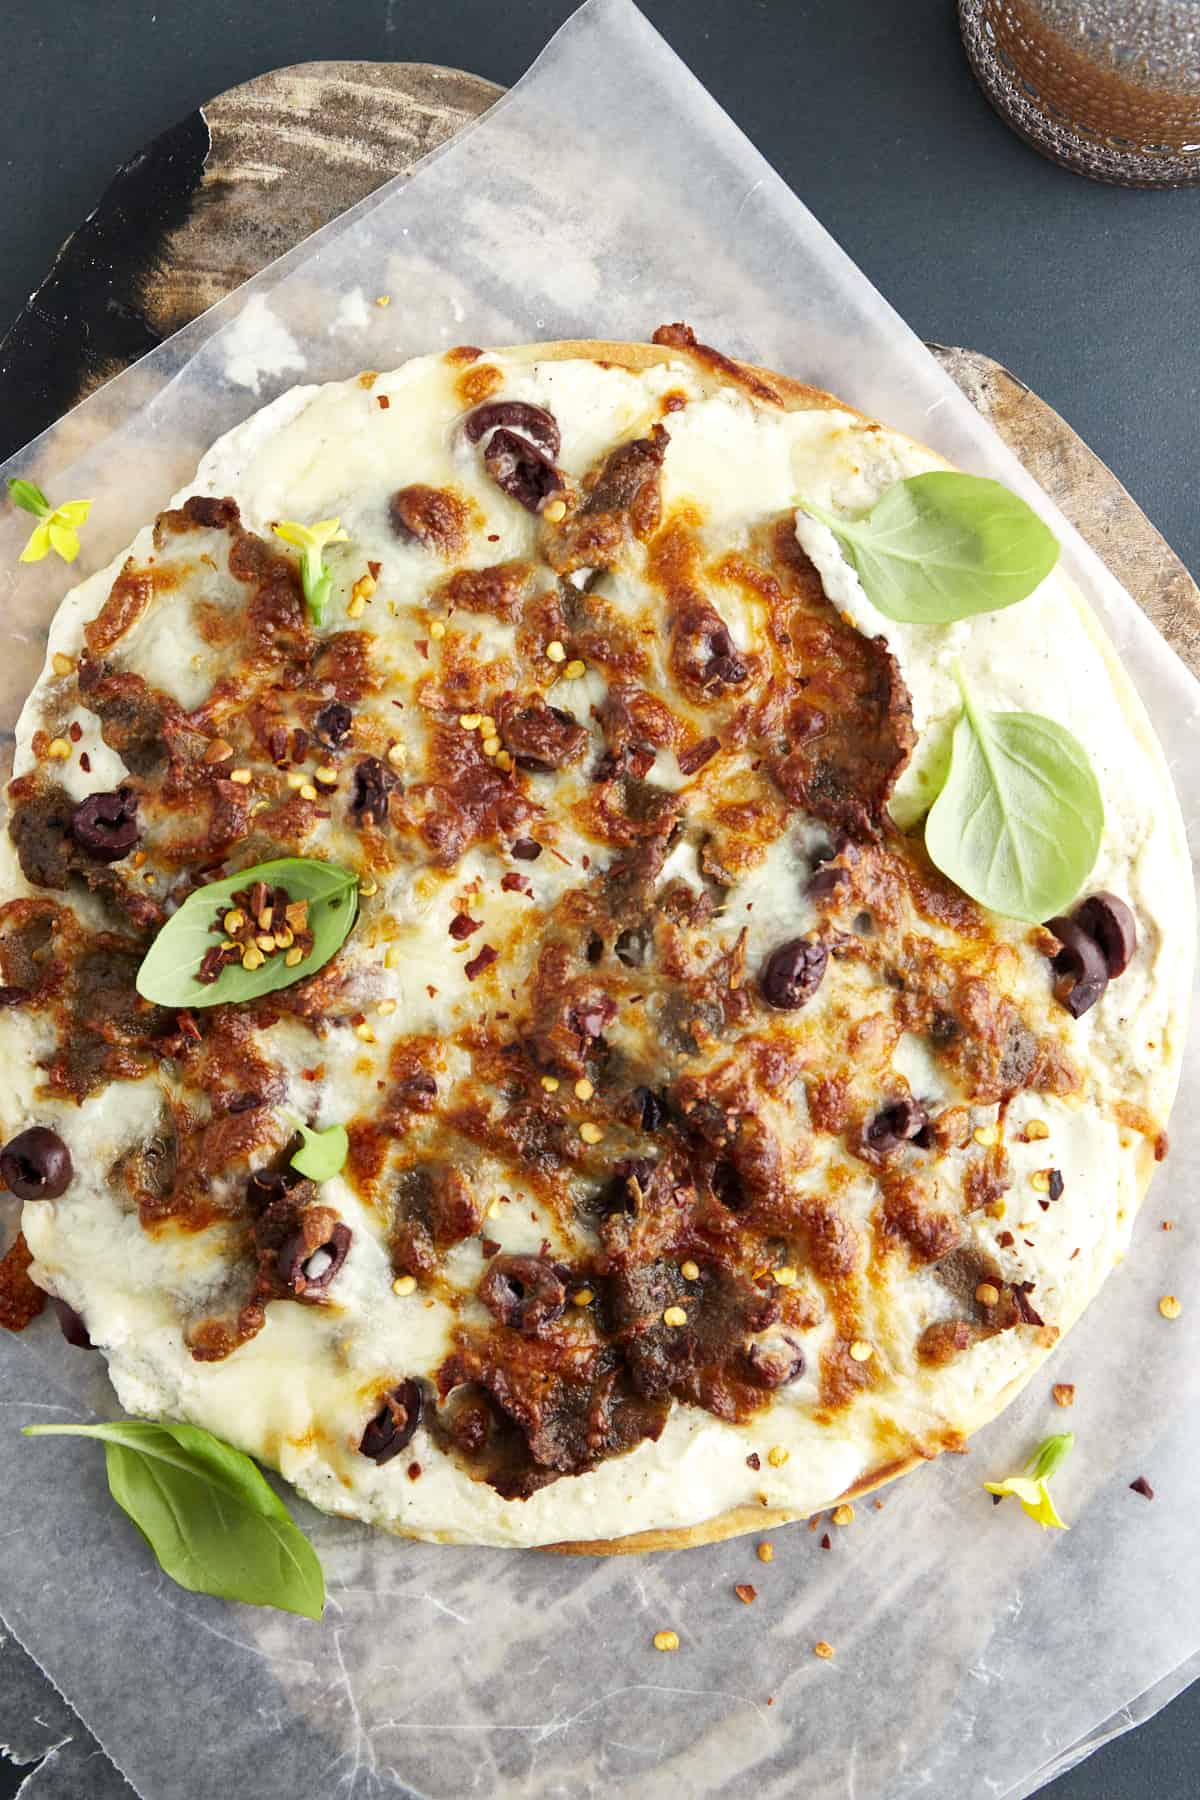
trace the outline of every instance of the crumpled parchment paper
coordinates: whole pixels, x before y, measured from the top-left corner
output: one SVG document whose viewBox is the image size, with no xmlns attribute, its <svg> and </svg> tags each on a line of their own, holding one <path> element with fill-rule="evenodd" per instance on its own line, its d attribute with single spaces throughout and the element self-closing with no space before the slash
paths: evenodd
<svg viewBox="0 0 1200 1800">
<path fill-rule="evenodd" d="M 1200 1570 L 1192 1509 L 1200 1456 L 1191 1424 L 1200 1394 L 1200 1261 L 1191 1195 L 1200 1166 L 1200 1058 L 1193 1049 L 1172 1126 L 1173 1148 L 1137 1228 L 1134 1252 L 1025 1396 L 961 1458 L 946 1458 L 864 1504 L 827 1553 L 804 1524 L 774 1533 L 774 1563 L 758 1562 L 753 1539 L 655 1557 L 594 1560 L 405 1544 L 296 1509 L 325 1563 L 331 1600 L 322 1625 L 187 1595 L 165 1580 L 107 1495 L 99 1446 L 18 1437 L 24 1422 L 115 1410 L 99 1361 L 64 1346 L 51 1319 L 0 1346 L 0 1612 L 146 1800 L 400 1796 L 758 1793 L 821 1800 L 904 1800 L 917 1795 L 1019 1796 L 1167 1699 L 1194 1674 L 1200 1646 Z M 1196 683 L 908 330 L 627 0 L 592 0 L 560 32 L 525 79 L 476 127 L 329 226 L 54 427 L 10 465 L 62 497 L 96 498 L 77 569 L 17 568 L 24 518 L 0 518 L 3 666 L 22 693 L 38 672 L 45 623 L 69 582 L 108 559 L 185 479 L 212 438 L 288 385 L 392 365 L 427 348 L 571 336 L 647 337 L 660 322 L 684 318 L 721 349 L 808 379 L 1025 493 L 1051 523 L 1149 706 L 1200 843 Z M 1013 1471 L 1041 1436 L 1070 1423 L 1079 1447 L 1055 1484 L 1070 1535 L 1039 1533 L 1012 1504 L 994 1510 L 980 1482 Z M 1052 1379 L 1079 1386 L 1069 1419 L 1048 1404 Z M 1167 1325 L 1155 1302 L 1167 1290 L 1182 1296 L 1183 1317 Z M 679 1653 L 657 1654 L 649 1641 L 666 1626 L 680 1633 Z M 1128 1488 L 1144 1472 L 1157 1490 L 1151 1505 Z M 740 1605 L 733 1583 L 753 1582 L 758 1602 Z M 812 1655 L 818 1638 L 836 1647 L 832 1663 Z"/>
</svg>

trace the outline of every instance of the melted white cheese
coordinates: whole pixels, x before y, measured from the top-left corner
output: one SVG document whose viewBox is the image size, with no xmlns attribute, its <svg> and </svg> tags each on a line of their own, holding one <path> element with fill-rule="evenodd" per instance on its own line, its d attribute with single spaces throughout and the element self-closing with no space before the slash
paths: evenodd
<svg viewBox="0 0 1200 1800">
<path fill-rule="evenodd" d="M 911 1344 L 945 1306 L 945 1292 L 930 1276 L 861 1295 L 878 1356 L 894 1379 L 867 1393 L 831 1429 L 815 1419 L 816 1381 L 805 1375 L 746 1427 L 676 1405 L 660 1439 L 515 1503 L 467 1477 L 422 1434 L 414 1449 L 423 1473 L 409 1480 L 405 1455 L 379 1469 L 356 1450 L 374 1395 L 400 1372 L 427 1372 L 448 1352 L 452 1314 L 420 1293 L 398 1297 L 374 1221 L 340 1178 L 323 1191 L 355 1233 L 330 1306 L 271 1305 L 263 1332 L 222 1363 L 195 1363 L 182 1342 L 174 1301 L 204 1297 L 214 1261 L 210 1234 L 145 1233 L 105 1179 L 113 1160 L 152 1131 L 159 1103 L 158 1080 L 119 1084 L 75 1109 L 36 1092 L 37 1025 L 11 1010 L 0 1018 L 8 1077 L 1 1105 L 5 1138 L 36 1118 L 70 1143 L 77 1176 L 62 1199 L 24 1208 L 37 1279 L 84 1312 L 128 1410 L 187 1418 L 277 1465 L 317 1505 L 421 1536 L 514 1545 L 691 1526 L 747 1502 L 804 1513 L 828 1503 L 886 1458 L 881 1448 L 985 1420 L 1040 1359 L 1021 1332 L 1001 1333 L 934 1372 L 915 1368 Z M 1034 1281 L 1045 1313 L 1068 1326 L 1124 1249 L 1136 1207 L 1141 1147 L 1105 1117 L 1104 1101 L 1121 1096 L 1165 1117 L 1180 1055 L 1193 931 L 1189 874 L 1169 778 L 1126 688 L 1118 686 L 1063 579 L 1053 575 L 1023 607 L 939 631 L 895 625 L 875 615 L 827 530 L 801 514 L 796 527 L 833 600 L 863 631 L 884 633 L 901 662 L 923 739 L 895 803 L 899 817 L 919 815 L 930 760 L 958 705 L 948 665 L 958 655 L 991 705 L 1053 711 L 1087 746 L 1105 794 L 1107 829 L 1093 881 L 1128 897 L 1142 936 L 1134 965 L 1072 1036 L 1087 1082 L 1085 1103 L 1019 1097 L 1008 1113 L 1013 1231 L 1034 1210 L 1015 1252 L 996 1247 L 999 1221 L 977 1213 L 971 1230 L 1004 1272 Z M 460 431 L 459 370 L 432 356 L 376 379 L 294 390 L 219 441 L 203 460 L 192 492 L 236 496 L 247 526 L 269 537 L 274 521 L 340 516 L 351 541 L 328 555 L 335 572 L 334 622 L 369 559 L 384 565 L 367 622 L 397 667 L 415 663 L 444 567 L 421 547 L 399 544 L 387 525 L 386 497 L 408 482 L 454 486 L 476 509 L 467 563 L 481 567 L 529 552 L 534 524 L 492 484 Z M 668 390 L 687 394 L 687 408 L 670 416 L 663 497 L 699 508 L 715 549 L 737 548 L 758 518 L 795 508 L 802 497 L 858 512 L 896 478 L 939 465 L 928 452 L 837 409 L 779 413 L 671 361 L 638 374 L 585 362 L 542 362 L 521 353 L 486 358 L 501 371 L 500 394 L 550 407 L 562 428 L 561 465 L 578 477 L 616 441 L 649 428 Z M 462 965 L 480 942 L 500 942 L 527 902 L 499 891 L 479 850 L 452 876 L 401 870 L 365 908 L 350 949 L 374 996 L 398 1002 L 370 1048 L 345 1031 L 321 1042 L 322 1081 L 305 1081 L 314 1041 L 296 1021 L 274 1028 L 268 1055 L 288 1074 L 290 1104 L 319 1126 L 349 1115 L 381 1074 L 393 1039 L 420 1030 L 443 1037 L 504 993 L 500 968 L 471 986 Z M 796 825 L 730 895 L 727 924 L 749 926 L 752 958 L 812 923 L 799 876 L 819 829 Z M 485 1163 L 476 1184 L 491 1209 L 486 1229 L 509 1251 L 533 1252 L 556 1228 L 541 1208 Z M 215 673 L 203 652 L 147 625 L 137 649 L 149 680 L 189 696 Z M 48 647 L 74 655 L 117 570 L 115 564 L 67 596 Z M 571 867 L 544 853 L 535 868 L 542 897 L 576 883 L 588 841 L 560 822 L 557 843 Z M 920 1039 L 900 1038 L 892 1068 L 917 1093 L 953 1098 Z M 877 1194 L 863 1169 L 832 1146 L 827 1158 L 849 1172 L 842 1204 L 856 1230 L 869 1235 Z M 94 771 L 64 770 L 72 796 L 112 785 L 121 768 L 84 719 Z M 478 616 L 449 622 L 497 660 L 512 648 L 512 628 Z M 18 770 L 31 764 L 30 735 L 54 695 L 49 664 L 19 726 Z M 723 589 L 721 607 L 738 641 L 751 649 L 762 624 L 750 602 Z M 446 928 L 476 874 L 482 887 L 470 910 L 486 924 L 464 952 Z M 1049 1164 L 1064 1172 L 1065 1195 L 1048 1214 L 1029 1201 L 1028 1175 Z M 592 676 L 552 694 L 585 721 L 604 689 Z M 447 1276 L 472 1290 L 482 1266 L 477 1239 L 447 1258 Z M 663 876 L 696 882 L 694 852 L 684 845 Z M 804 1123 L 800 1089 L 776 1097 L 780 1119 Z M 385 720 L 394 736 L 425 729 L 415 707 Z M 1036 1115 L 1051 1134 L 1025 1147 L 1012 1139 Z M 834 1327 L 825 1319 L 810 1332 L 810 1370 Z M 6 842 L 2 885 L 27 892 Z M 1031 953 L 1023 954 L 1019 984 L 1045 980 Z M 647 597 L 634 585 L 612 597 L 635 612 Z M 258 378 L 248 321 L 243 382 Z M 565 774 L 562 800 L 585 791 L 583 774 Z M 652 779 L 678 780 L 662 757 Z"/>
</svg>

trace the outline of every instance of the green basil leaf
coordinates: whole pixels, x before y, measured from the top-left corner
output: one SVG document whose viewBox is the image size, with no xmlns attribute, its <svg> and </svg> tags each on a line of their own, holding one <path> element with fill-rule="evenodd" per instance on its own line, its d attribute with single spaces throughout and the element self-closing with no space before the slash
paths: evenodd
<svg viewBox="0 0 1200 1800">
<path fill-rule="evenodd" d="M 1049 718 L 1024 712 L 989 713 L 978 708 L 959 675 L 965 707 L 954 731 L 948 776 L 926 819 L 925 844 L 934 865 L 968 895 L 998 913 L 1036 923 L 1064 911 L 1083 885 L 1096 860 L 1104 823 L 1103 798 L 1084 748 L 1070 732 Z"/>
<path fill-rule="evenodd" d="M 319 1620 L 324 1606 L 324 1580 L 318 1557 L 252 1459 L 198 1427 L 176 1423 L 122 1420 L 92 1425 L 32 1425 L 24 1428 L 24 1435 L 76 1435 L 101 1439 L 105 1445 L 107 1473 L 112 1496 L 142 1532 L 166 1574 L 183 1588 L 234 1601 L 275 1608 Z"/>
<path fill-rule="evenodd" d="M 7 483 L 9 498 L 14 504 L 39 518 L 45 518 L 52 510 L 44 493 L 33 483 L 20 478 L 10 477 Z"/>
<path fill-rule="evenodd" d="M 997 481 L 949 471 L 936 471 L 893 483 L 864 518 L 853 521 L 839 518 L 802 499 L 801 507 L 832 529 L 869 599 L 886 617 L 903 622 L 937 625 L 1004 608 L 1025 599 L 1053 569 L 1059 556 L 1058 541 L 1027 504 Z"/>
<path fill-rule="evenodd" d="M 357 913 L 357 876 L 341 865 L 305 858 L 283 858 L 256 865 L 194 891 L 160 930 L 139 969 L 135 986 L 143 998 L 167 1006 L 196 1008 L 250 1000 L 306 978 L 327 963 L 347 937 Z M 269 957 L 259 969 L 247 970 L 239 962 L 223 968 L 214 983 L 201 983 L 195 976 L 207 951 L 222 940 L 211 928 L 218 914 L 232 905 L 234 893 L 259 880 L 286 889 L 292 901 L 308 900 L 308 928 L 313 932 L 313 948 L 296 966 L 288 967 L 281 952 Z"/>
<path fill-rule="evenodd" d="M 346 1128 L 340 1124 L 335 1124 L 322 1131 L 316 1131 L 296 1120 L 297 1128 L 303 1140 L 302 1146 L 291 1159 L 291 1166 L 301 1174 L 318 1183 L 326 1181 L 338 1174 L 344 1165 L 348 1154 L 349 1142 Z"/>
</svg>

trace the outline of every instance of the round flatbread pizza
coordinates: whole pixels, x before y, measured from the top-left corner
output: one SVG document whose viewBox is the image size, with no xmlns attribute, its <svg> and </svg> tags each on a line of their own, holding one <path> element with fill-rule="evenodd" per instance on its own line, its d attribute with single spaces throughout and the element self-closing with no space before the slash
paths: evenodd
<svg viewBox="0 0 1200 1800">
<path fill-rule="evenodd" d="M 1171 779 L 1129 679 L 1021 503 L 823 393 L 724 358 L 675 325 L 646 345 L 583 341 L 426 355 L 395 371 L 289 391 L 216 443 L 173 506 L 64 600 L 20 725 L 0 886 L 1 1174 L 20 1199 L 32 1279 L 57 1299 L 70 1334 L 99 1348 L 128 1412 L 197 1424 L 277 1468 L 315 1506 L 423 1539 L 600 1551 L 684 1545 L 811 1513 L 963 1443 L 1019 1392 L 1121 1259 L 1164 1137 L 1183 1044 L 1194 930 L 1191 873 Z"/>
</svg>

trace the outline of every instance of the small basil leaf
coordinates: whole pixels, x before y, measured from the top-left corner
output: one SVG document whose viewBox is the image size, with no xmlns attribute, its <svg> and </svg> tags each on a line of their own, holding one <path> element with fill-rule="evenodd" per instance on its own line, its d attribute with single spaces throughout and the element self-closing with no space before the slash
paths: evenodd
<svg viewBox="0 0 1200 1800">
<path fill-rule="evenodd" d="M 1059 554 L 1059 542 L 1025 502 L 996 481 L 950 471 L 936 471 L 893 483 L 864 518 L 853 521 L 837 517 L 802 499 L 801 507 L 832 529 L 871 602 L 889 618 L 908 623 L 941 624 L 1008 607 L 1026 598 L 1054 568 Z"/>
<path fill-rule="evenodd" d="M 7 483 L 9 498 L 14 504 L 39 518 L 45 518 L 51 511 L 50 504 L 43 492 L 33 483 L 20 478 L 10 477 Z"/>
<path fill-rule="evenodd" d="M 346 1128 L 340 1124 L 335 1124 L 322 1131 L 316 1131 L 297 1121 L 297 1128 L 303 1139 L 302 1147 L 291 1157 L 291 1166 L 301 1174 L 318 1183 L 326 1181 L 338 1174 L 344 1165 L 348 1154 L 349 1142 Z"/>
<path fill-rule="evenodd" d="M 160 930 L 139 969 L 135 986 L 143 998 L 167 1006 L 196 1008 L 247 1001 L 300 981 L 322 967 L 339 949 L 353 925 L 357 909 L 357 878 L 353 872 L 337 864 L 305 858 L 284 858 L 256 865 L 194 891 Z M 286 890 L 291 901 L 308 900 L 308 928 L 313 934 L 312 948 L 300 962 L 290 968 L 279 951 L 257 968 L 248 970 L 238 962 L 225 967 L 211 984 L 195 978 L 206 953 L 223 940 L 212 928 L 220 913 L 233 905 L 233 895 L 259 880 Z"/>
<path fill-rule="evenodd" d="M 76 1435 L 97 1438 L 105 1443 L 107 1475 L 112 1496 L 142 1532 L 166 1574 L 182 1588 L 244 1603 L 272 1607 L 319 1620 L 324 1606 L 324 1577 L 316 1554 L 252 1459 L 200 1428 L 176 1423 L 123 1420 L 93 1425 L 34 1425 L 24 1428 L 24 1435 Z"/>
<path fill-rule="evenodd" d="M 1043 716 L 1020 712 L 989 713 L 978 708 L 960 676 L 965 708 L 955 728 L 948 776 L 926 819 L 925 844 L 933 864 L 968 895 L 998 913 L 1035 923 L 1065 911 L 1089 875 L 1098 852 L 1104 821 L 1103 798 L 1084 748 L 1066 728 Z"/>
</svg>

